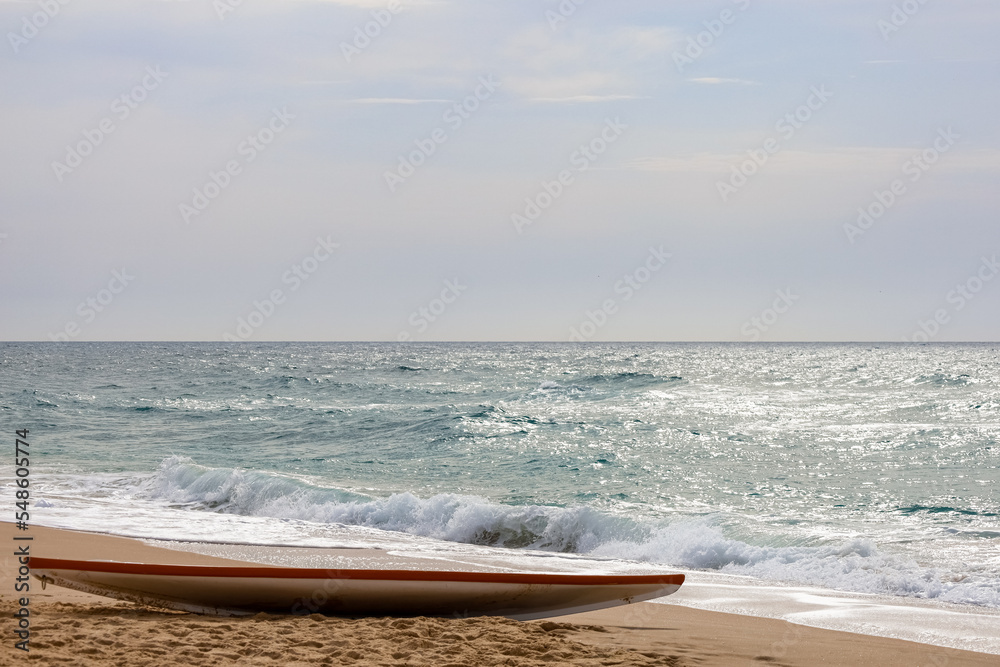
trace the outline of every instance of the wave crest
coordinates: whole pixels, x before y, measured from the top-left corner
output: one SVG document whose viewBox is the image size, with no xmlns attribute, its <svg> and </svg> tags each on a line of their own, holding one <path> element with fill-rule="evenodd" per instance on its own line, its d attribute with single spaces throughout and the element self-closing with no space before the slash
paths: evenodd
<svg viewBox="0 0 1000 667">
<path fill-rule="evenodd" d="M 505 505 L 474 496 L 446 493 L 422 499 L 409 492 L 377 498 L 335 488 L 321 487 L 290 476 L 235 469 L 217 469 L 200 466 L 186 458 L 174 457 L 164 460 L 155 474 L 140 485 L 139 495 L 188 509 L 366 527 L 466 544 L 572 553 L 632 560 L 852 591 L 936 599 L 960 603 L 1000 607 L 1000 581 L 971 572 L 960 573 L 921 566 L 910 558 L 880 551 L 870 540 L 854 539 L 840 542 L 798 546 L 754 544 L 727 536 L 712 517 L 664 522 L 640 521 L 583 506 Z"/>
</svg>

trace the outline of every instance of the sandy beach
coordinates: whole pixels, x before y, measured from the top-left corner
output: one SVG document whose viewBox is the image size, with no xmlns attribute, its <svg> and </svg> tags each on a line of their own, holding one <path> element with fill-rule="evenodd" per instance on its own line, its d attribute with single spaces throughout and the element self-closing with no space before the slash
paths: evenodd
<svg viewBox="0 0 1000 667">
<path fill-rule="evenodd" d="M 263 614 L 237 618 L 209 617 L 150 608 L 52 586 L 44 589 L 33 579 L 30 592 L 31 628 L 30 653 L 15 649 L 12 614 L 17 605 L 14 591 L 17 563 L 11 548 L 3 560 L 2 607 L 10 628 L 0 654 L 0 664 L 123 665 L 170 664 L 211 665 L 247 664 L 258 665 L 312 664 L 321 665 L 603 665 L 912 665 L 996 665 L 996 656 L 917 643 L 807 627 L 778 620 L 698 610 L 671 604 L 643 603 L 538 621 L 522 622 L 493 617 L 466 619 L 408 618 L 343 619 L 320 616 L 283 616 Z M 37 556 L 190 564 L 217 564 L 241 562 L 184 551 L 154 547 L 137 540 L 89 533 L 32 527 L 31 553 Z M 13 525 L 2 523 L 2 540 L 13 545 Z"/>
</svg>

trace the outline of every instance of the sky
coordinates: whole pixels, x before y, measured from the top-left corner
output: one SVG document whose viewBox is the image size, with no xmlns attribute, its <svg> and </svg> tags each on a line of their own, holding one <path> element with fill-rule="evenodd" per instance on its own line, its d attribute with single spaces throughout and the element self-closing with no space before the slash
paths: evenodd
<svg viewBox="0 0 1000 667">
<path fill-rule="evenodd" d="M 1000 39 L 1000 4 L 992 0 L 621 0 L 214 0 L 164 1 L 0 0 L 0 329 L 0 340 L 397 341 L 1000 341 Z"/>
</svg>

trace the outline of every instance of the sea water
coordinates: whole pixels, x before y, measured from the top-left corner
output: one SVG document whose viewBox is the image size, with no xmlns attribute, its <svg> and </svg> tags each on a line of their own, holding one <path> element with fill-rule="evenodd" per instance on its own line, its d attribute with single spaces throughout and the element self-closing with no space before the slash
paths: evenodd
<svg viewBox="0 0 1000 667">
<path fill-rule="evenodd" d="M 30 429 L 32 523 L 140 537 L 262 544 L 368 546 L 417 549 L 429 545 L 573 554 L 638 562 L 710 575 L 737 575 L 763 583 L 952 603 L 991 612 L 1000 607 L 1000 348 L 995 344 L 641 344 L 119 343 L 2 343 L 0 347 L 0 411 L 13 455 L 15 429 Z M 12 498 L 13 467 L 6 465 L 2 480 Z"/>
</svg>

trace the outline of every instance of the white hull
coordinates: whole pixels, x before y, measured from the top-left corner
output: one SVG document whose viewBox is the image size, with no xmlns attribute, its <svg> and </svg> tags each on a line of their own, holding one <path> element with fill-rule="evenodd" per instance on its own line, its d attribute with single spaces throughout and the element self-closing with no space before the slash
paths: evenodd
<svg viewBox="0 0 1000 667">
<path fill-rule="evenodd" d="M 498 615 L 523 620 L 594 610 L 665 596 L 677 591 L 684 579 L 684 575 L 592 575 L 535 573 L 453 572 L 410 570 L 335 570 L 296 568 L 165 565 L 31 558 L 31 573 L 46 583 L 125 600 L 198 613 L 222 615 L 241 615 L 262 612 L 299 614 L 320 613 L 350 616 L 456 616 Z"/>
</svg>

